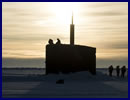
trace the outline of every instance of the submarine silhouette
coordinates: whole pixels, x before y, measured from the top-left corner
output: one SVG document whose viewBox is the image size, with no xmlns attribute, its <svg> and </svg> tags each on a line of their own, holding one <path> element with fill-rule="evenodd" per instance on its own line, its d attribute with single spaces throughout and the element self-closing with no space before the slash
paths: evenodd
<svg viewBox="0 0 130 100">
<path fill-rule="evenodd" d="M 46 74 L 52 73 L 56 73 L 57 74 L 62 73 L 67 74 L 73 72 L 87 71 L 91 72 L 91 74 L 95 75 L 96 73 L 96 48 L 94 47 L 79 45 L 75 45 L 74 42 L 74 29 L 73 18 L 73 14 L 72 17 L 72 24 L 70 24 L 70 44 L 60 44 L 62 43 L 56 44 L 47 44 L 46 47 Z"/>
</svg>

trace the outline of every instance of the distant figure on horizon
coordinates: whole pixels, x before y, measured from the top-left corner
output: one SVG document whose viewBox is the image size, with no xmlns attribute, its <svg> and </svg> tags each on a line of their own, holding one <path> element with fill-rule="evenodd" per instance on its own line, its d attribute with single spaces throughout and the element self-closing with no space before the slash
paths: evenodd
<svg viewBox="0 0 130 100">
<path fill-rule="evenodd" d="M 119 77 L 120 73 L 120 68 L 119 64 L 116 68 L 117 77 Z"/>
<path fill-rule="evenodd" d="M 126 70 L 126 66 L 123 66 L 121 69 L 121 77 L 124 77 L 125 75 Z"/>
<path fill-rule="evenodd" d="M 56 44 L 59 44 L 57 45 L 61 44 L 61 42 L 59 38 L 57 38 L 57 40 Z"/>
<path fill-rule="evenodd" d="M 112 64 L 108 69 L 109 71 L 109 76 L 112 76 L 113 68 Z"/>
<path fill-rule="evenodd" d="M 49 39 L 48 43 L 51 45 L 53 45 L 54 44 L 52 39 Z"/>
</svg>

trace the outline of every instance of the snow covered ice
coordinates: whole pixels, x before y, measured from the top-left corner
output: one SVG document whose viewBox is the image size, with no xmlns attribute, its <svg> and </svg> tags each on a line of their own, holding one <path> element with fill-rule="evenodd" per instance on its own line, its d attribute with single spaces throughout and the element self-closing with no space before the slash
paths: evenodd
<svg viewBox="0 0 130 100">
<path fill-rule="evenodd" d="M 88 72 L 81 72 L 66 74 L 62 74 L 58 75 L 54 74 L 44 75 L 42 74 L 45 73 L 45 70 L 34 70 L 29 69 L 31 70 L 3 70 L 2 73 L 3 77 L 2 88 L 2 94 L 3 98 L 128 98 L 128 78 L 126 74 L 125 78 L 120 77 L 116 77 L 115 69 L 113 77 L 108 76 L 108 74 L 107 69 L 97 69 L 97 75 L 94 76 L 92 75 Z M 60 79 L 62 79 L 64 80 L 64 84 L 56 84 L 56 81 Z"/>
</svg>

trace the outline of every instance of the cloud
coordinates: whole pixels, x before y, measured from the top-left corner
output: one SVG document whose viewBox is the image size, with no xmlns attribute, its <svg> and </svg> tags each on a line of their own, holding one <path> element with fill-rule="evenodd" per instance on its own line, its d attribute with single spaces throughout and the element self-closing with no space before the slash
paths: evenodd
<svg viewBox="0 0 130 100">
<path fill-rule="evenodd" d="M 94 16 L 118 16 L 129 15 L 127 13 L 123 12 L 117 12 L 108 11 L 104 12 L 97 12 L 87 13 L 87 15 Z"/>
<path fill-rule="evenodd" d="M 91 3 L 92 2 L 88 3 L 88 7 L 95 8 L 93 9 L 100 8 L 106 8 L 110 7 L 111 8 L 116 7 L 120 6 L 118 7 L 123 7 L 129 4 L 127 3 L 129 2 L 101 2 Z M 84 4 L 84 6 L 85 6 L 85 5 Z"/>
<path fill-rule="evenodd" d="M 43 52 L 45 51 L 41 51 L 44 49 L 36 49 L 38 50 L 34 49 L 35 50 L 31 49 L 29 51 L 26 47 L 26 50 L 25 48 L 21 50 L 21 49 L 18 48 L 14 50 L 7 49 L 3 49 L 2 53 L 2 57 L 6 57 L 19 58 L 43 58 L 45 53 Z"/>
<path fill-rule="evenodd" d="M 29 41 L 47 41 L 51 38 L 52 39 L 61 38 L 59 39 L 63 40 L 67 38 L 62 35 L 57 35 L 59 34 L 54 35 L 50 34 L 43 34 L 43 36 L 40 34 L 25 34 L 27 35 L 23 34 L 23 36 L 21 33 L 21 36 L 17 35 L 10 35 L 6 36 L 6 35 L 2 37 L 2 40 L 5 41 L 17 41 L 15 42 L 24 41 L 22 42 Z"/>
<path fill-rule="evenodd" d="M 121 16 L 128 15 L 128 2 L 123 2 L 125 3 L 121 2 L 99 2 L 101 3 L 97 2 L 99 3 L 89 3 L 83 4 L 83 8 L 88 8 L 86 9 L 85 9 L 81 12 L 85 15 L 83 16 L 88 16 L 88 15 L 92 17 L 95 16 L 93 17 L 97 16 L 96 17 L 102 16 L 106 17 L 104 16 L 110 16 L 108 17 L 115 16 Z M 88 5 L 87 6 L 87 7 L 84 6 Z"/>
<path fill-rule="evenodd" d="M 108 46 L 108 48 L 117 49 L 128 49 L 128 42 L 117 42 L 119 43 L 114 43 L 106 45 Z"/>
<path fill-rule="evenodd" d="M 4 2 L 3 4 L 2 2 L 2 23 L 2 34 L 3 50 L 13 50 L 10 48 L 13 48 L 14 52 L 11 51 L 10 54 L 11 56 L 15 55 L 20 57 L 23 56 L 27 56 L 27 55 L 20 52 L 20 51 L 16 52 L 15 50 L 25 49 L 30 50 L 37 50 L 34 48 L 38 48 L 41 49 L 41 44 L 39 47 L 31 44 L 40 43 L 38 42 L 43 43 L 44 47 L 43 48 L 43 52 L 45 52 L 45 43 L 47 43 L 49 38 L 56 40 L 56 38 L 60 38 L 61 40 L 66 42 L 65 40 L 69 41 L 69 24 L 67 27 L 63 25 L 63 27 L 60 23 L 59 25 L 57 20 L 55 20 L 54 14 L 48 7 L 49 3 L 8 3 Z M 97 50 L 106 49 L 112 50 L 114 49 L 118 50 L 123 49 L 128 50 L 128 3 L 96 3 L 92 3 L 86 2 L 88 3 L 76 3 L 80 5 L 79 12 L 79 16 L 77 13 L 77 19 L 74 19 L 74 23 L 75 22 L 78 22 L 78 26 L 77 23 L 75 25 L 75 32 L 76 42 L 80 44 L 91 45 L 97 47 Z M 8 54 L 10 52 L 3 52 L 3 56 Z M 126 53 L 128 52 L 124 51 L 122 52 Z M 17 44 L 18 45 L 13 45 L 13 44 Z M 115 55 L 117 54 L 114 51 Z"/>
</svg>

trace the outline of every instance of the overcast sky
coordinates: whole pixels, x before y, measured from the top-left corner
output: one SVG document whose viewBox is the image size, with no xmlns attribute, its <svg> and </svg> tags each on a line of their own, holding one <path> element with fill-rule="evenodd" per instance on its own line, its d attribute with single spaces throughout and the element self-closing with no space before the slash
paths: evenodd
<svg viewBox="0 0 130 100">
<path fill-rule="evenodd" d="M 89 3 L 91 2 L 85 3 L 86 2 L 78 3 L 80 2 L 74 3 L 50 3 L 40 2 L 36 3 L 24 2 L 18 3 L 12 2 L 3 2 L 2 5 L 2 57 L 5 58 L 45 58 L 45 46 L 48 42 L 49 38 L 53 39 L 55 43 L 57 38 L 60 38 L 61 42 L 65 44 L 69 44 L 70 28 L 72 9 L 74 14 L 75 34 L 75 40 L 76 44 L 91 46 L 97 48 L 97 59 L 110 59 L 128 60 L 128 2 L 120 2 L 98 3 L 100 2 L 94 3 Z"/>
</svg>

